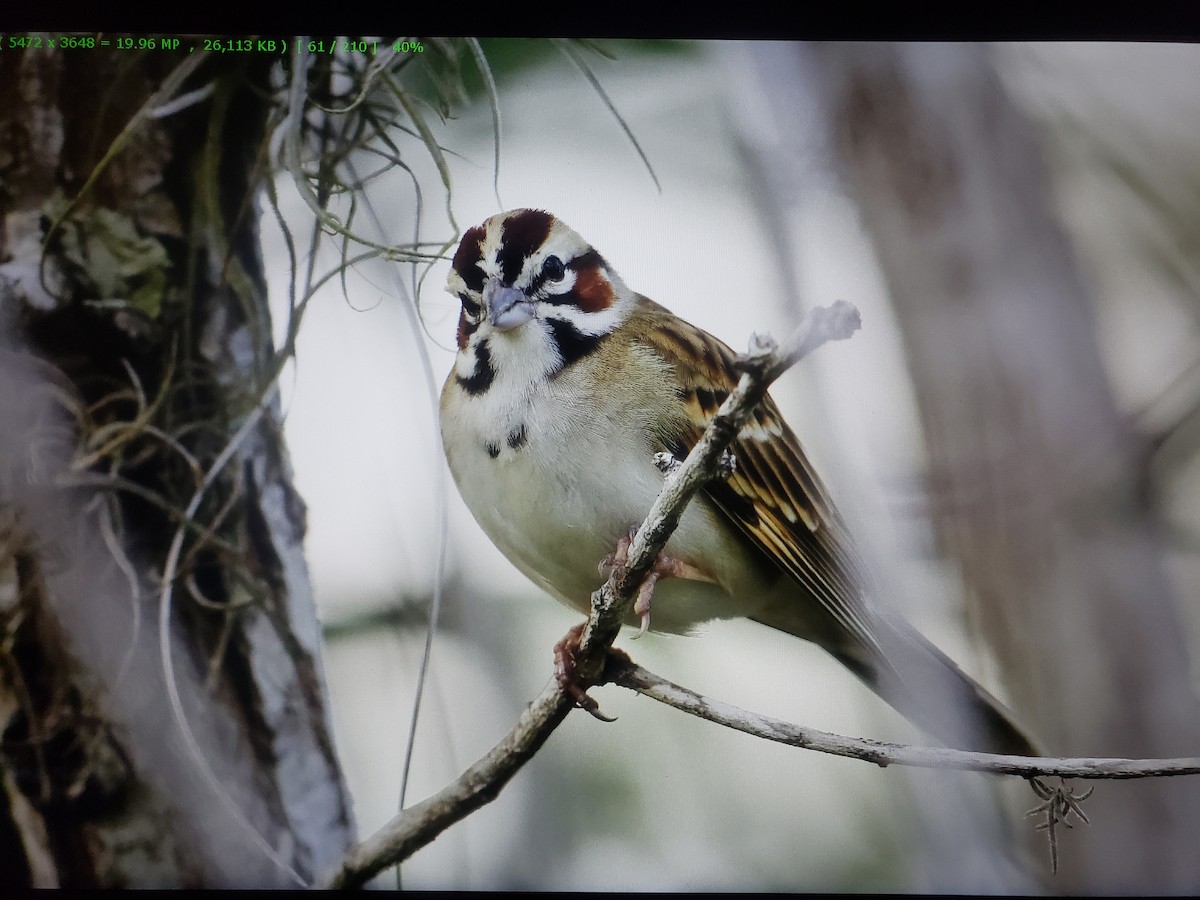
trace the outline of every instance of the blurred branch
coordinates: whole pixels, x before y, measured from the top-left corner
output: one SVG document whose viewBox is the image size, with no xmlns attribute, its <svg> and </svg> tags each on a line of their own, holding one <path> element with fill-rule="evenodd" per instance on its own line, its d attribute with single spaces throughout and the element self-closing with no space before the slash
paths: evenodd
<svg viewBox="0 0 1200 900">
<path fill-rule="evenodd" d="M 858 309 L 844 300 L 830 306 L 813 308 L 782 346 L 755 334 L 748 354 L 738 361 L 743 374 L 705 432 L 682 463 L 670 471 L 661 492 L 631 544 L 626 566 L 616 568 L 604 585 L 592 595 L 592 613 L 584 629 L 575 658 L 575 673 L 583 683 L 607 681 L 606 664 L 620 663 L 623 655 L 608 652 L 639 588 L 678 523 L 684 508 L 701 486 L 718 472 L 722 455 L 763 398 L 770 384 L 792 365 L 827 341 L 849 338 L 860 326 Z M 350 849 L 336 868 L 321 878 L 315 886 L 328 889 L 356 887 L 431 842 L 442 831 L 492 800 L 535 753 L 576 704 L 566 689 L 556 680 L 533 701 L 507 735 L 482 758 L 435 795 L 400 813 L 373 835 Z"/>
<path fill-rule="evenodd" d="M 414 598 L 400 597 L 383 605 L 349 613 L 322 624 L 322 635 L 326 644 L 371 633 L 383 629 L 407 629 L 424 631 L 428 627 L 430 598 L 426 595 L 420 595 Z"/>
<path fill-rule="evenodd" d="M 1032 778 L 1036 776 L 1074 777 L 1092 779 L 1126 779 L 1200 774 L 1200 757 L 1167 759 L 1075 758 L 1026 757 L 901 744 L 848 737 L 792 724 L 711 699 L 660 677 L 627 660 L 613 657 L 605 673 L 614 683 L 697 717 L 759 737 L 792 746 L 838 756 L 860 759 L 884 767 L 891 765 L 972 771 Z"/>
<path fill-rule="evenodd" d="M 1153 477 L 1159 483 L 1176 474 L 1191 462 L 1200 448 L 1200 357 L 1190 361 L 1164 389 L 1133 418 L 1142 441 L 1143 465 L 1138 474 L 1145 478 Z"/>
</svg>

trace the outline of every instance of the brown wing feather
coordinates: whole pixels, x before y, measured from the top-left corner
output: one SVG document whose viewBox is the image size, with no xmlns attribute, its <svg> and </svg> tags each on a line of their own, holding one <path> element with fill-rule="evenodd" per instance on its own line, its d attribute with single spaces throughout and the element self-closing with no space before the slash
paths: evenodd
<svg viewBox="0 0 1200 900">
<path fill-rule="evenodd" d="M 768 395 L 756 412 L 751 422 L 731 447 L 738 463 L 734 474 L 724 481 L 711 483 L 705 490 L 712 502 L 770 559 L 805 588 L 850 635 L 883 658 L 857 588 L 853 545 L 848 533 L 795 436 Z M 638 332 L 647 345 L 673 366 L 687 416 L 679 420 L 679 433 L 664 436 L 664 448 L 676 453 L 690 450 L 737 382 L 733 351 L 717 338 L 677 317 L 654 302 L 645 298 L 637 314 L 648 321 Z"/>
</svg>

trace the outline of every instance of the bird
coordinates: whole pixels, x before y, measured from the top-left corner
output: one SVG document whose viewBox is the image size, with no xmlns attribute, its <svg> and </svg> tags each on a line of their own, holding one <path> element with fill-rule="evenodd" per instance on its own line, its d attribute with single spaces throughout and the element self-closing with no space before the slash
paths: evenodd
<svg viewBox="0 0 1200 900">
<path fill-rule="evenodd" d="M 455 359 L 440 396 L 440 430 L 448 465 L 463 501 L 487 536 L 519 571 L 557 600 L 587 616 L 600 569 L 622 562 L 631 535 L 663 487 L 657 455 L 686 456 L 737 381 L 736 355 L 725 343 L 628 287 L 600 252 L 547 210 L 523 208 L 500 213 L 465 231 L 451 261 L 446 290 L 460 302 Z M 686 634 L 708 620 L 743 617 L 818 644 L 921 730 L 950 747 L 1036 757 L 1036 747 L 1010 711 L 909 624 L 876 614 L 866 598 L 861 553 L 797 438 L 768 394 L 731 445 L 732 474 L 709 482 L 687 507 L 641 591 L 628 623 L 655 632 Z"/>
</svg>

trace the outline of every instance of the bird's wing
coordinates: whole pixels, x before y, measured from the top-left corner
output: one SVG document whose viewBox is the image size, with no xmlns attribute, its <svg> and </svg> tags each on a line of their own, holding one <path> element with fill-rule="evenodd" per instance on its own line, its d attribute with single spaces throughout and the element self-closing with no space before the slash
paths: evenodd
<svg viewBox="0 0 1200 900">
<path fill-rule="evenodd" d="M 736 459 L 736 469 L 729 478 L 710 482 L 704 489 L 710 499 L 763 553 L 809 592 L 845 631 L 865 647 L 883 656 L 856 584 L 857 566 L 853 544 L 827 493 L 773 400 L 767 395 L 730 448 Z M 675 370 L 676 394 L 684 411 L 661 437 L 666 449 L 682 459 L 699 438 L 739 379 L 733 365 L 736 355 L 723 342 L 643 297 L 639 315 L 645 319 L 640 338 Z"/>
</svg>

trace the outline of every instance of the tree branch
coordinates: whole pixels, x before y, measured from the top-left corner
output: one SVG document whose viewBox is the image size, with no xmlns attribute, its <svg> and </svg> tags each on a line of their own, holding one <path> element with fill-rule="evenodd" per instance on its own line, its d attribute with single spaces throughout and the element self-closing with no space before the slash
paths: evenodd
<svg viewBox="0 0 1200 900">
<path fill-rule="evenodd" d="M 321 889 L 342 889 L 358 887 L 382 870 L 403 860 L 429 843 L 447 828 L 494 799 L 513 776 L 537 751 L 573 708 L 574 702 L 556 683 L 552 683 L 527 708 L 507 735 L 483 757 L 438 793 L 402 811 L 373 835 L 350 849 L 334 871 L 324 875 L 313 887 Z"/>
<path fill-rule="evenodd" d="M 743 376 L 685 460 L 667 474 L 662 490 L 630 546 L 626 566 L 616 567 L 605 584 L 592 595 L 592 611 L 575 656 L 577 676 L 585 683 L 603 678 L 606 662 L 618 660 L 607 653 L 641 584 L 679 522 L 682 512 L 695 493 L 718 472 L 722 455 L 763 398 L 770 384 L 792 365 L 827 341 L 849 338 L 860 326 L 858 309 L 844 300 L 830 306 L 813 308 L 787 340 L 778 348 L 771 339 L 754 335 L 749 353 L 738 361 Z M 334 870 L 325 874 L 314 886 L 327 889 L 358 887 L 387 867 L 405 859 L 457 821 L 494 799 L 504 786 L 537 751 L 574 706 L 574 701 L 556 681 L 533 701 L 502 741 L 449 785 L 431 797 L 401 812 L 372 836 L 352 847 Z"/>
<path fill-rule="evenodd" d="M 792 724 L 711 699 L 660 677 L 625 659 L 612 657 L 605 673 L 612 682 L 687 713 L 761 738 L 823 753 L 859 759 L 885 767 L 892 764 L 916 767 L 964 770 L 1025 777 L 1052 776 L 1111 780 L 1200 774 L 1200 757 L 1161 759 L 1023 757 L 944 748 L 907 745 L 848 737 Z"/>
</svg>

